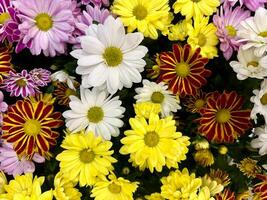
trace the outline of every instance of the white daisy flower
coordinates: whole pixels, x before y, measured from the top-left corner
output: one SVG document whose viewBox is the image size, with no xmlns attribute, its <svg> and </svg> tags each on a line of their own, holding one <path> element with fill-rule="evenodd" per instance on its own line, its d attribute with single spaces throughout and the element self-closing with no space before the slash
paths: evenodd
<svg viewBox="0 0 267 200">
<path fill-rule="evenodd" d="M 265 122 L 267 125 L 267 79 L 264 79 L 261 84 L 261 89 L 259 90 L 253 90 L 253 92 L 255 95 L 256 96 L 252 96 L 250 99 L 251 102 L 254 103 L 254 106 L 251 112 L 251 118 L 257 121 L 257 114 L 260 114 L 264 116 Z"/>
<path fill-rule="evenodd" d="M 61 71 L 58 71 L 52 74 L 51 75 L 50 77 L 52 81 L 57 81 L 62 82 L 67 84 L 70 89 L 76 90 L 76 88 L 74 86 L 75 81 L 76 83 L 75 78 L 76 77 L 71 76 L 64 71 L 63 70 L 59 70 Z"/>
<path fill-rule="evenodd" d="M 94 132 L 96 136 L 102 136 L 106 140 L 110 140 L 112 135 L 115 137 L 119 135 L 119 128 L 123 126 L 123 121 L 119 118 L 122 118 L 125 110 L 121 105 L 122 103 L 119 99 L 119 97 L 108 96 L 106 91 L 100 91 L 95 89 L 91 90 L 81 87 L 80 91 L 81 95 L 81 100 L 75 96 L 70 96 L 70 101 L 69 105 L 71 109 L 64 112 L 63 115 L 66 120 L 66 125 L 68 129 L 72 132 L 77 132 L 86 129 L 86 132 L 90 131 Z"/>
<path fill-rule="evenodd" d="M 144 57 L 148 50 L 146 47 L 138 45 L 142 42 L 144 37 L 142 33 L 137 32 L 133 33 L 125 34 L 124 26 L 119 18 L 115 19 L 110 15 L 105 21 L 104 24 L 92 25 L 86 30 L 86 35 L 81 37 L 80 37 L 82 49 L 78 49 L 71 52 L 72 56 L 78 59 L 78 66 L 76 69 L 76 73 L 82 75 L 82 86 L 86 88 L 93 87 L 103 87 L 103 85 L 107 88 L 108 92 L 112 94 L 124 87 L 130 88 L 132 84 L 141 82 L 142 78 L 140 72 L 142 72 L 146 63 L 142 58 Z"/>
<path fill-rule="evenodd" d="M 267 50 L 267 23 L 263 23 L 267 21 L 267 10 L 261 7 L 256 10 L 255 15 L 254 17 L 247 18 L 247 19 L 241 22 L 239 28 L 236 35 L 242 39 L 239 41 L 248 42 L 241 47 L 244 49 L 248 49 L 252 47 L 255 47 L 254 54 L 259 57 L 263 55 Z"/>
<path fill-rule="evenodd" d="M 254 148 L 258 148 L 259 150 L 259 154 L 263 156 L 263 155 L 267 154 L 267 124 L 264 126 L 255 128 L 253 132 L 254 134 L 258 136 L 257 138 L 252 140 L 251 142 L 251 146 Z"/>
<path fill-rule="evenodd" d="M 168 86 L 166 85 L 162 82 L 159 83 L 151 82 L 147 80 L 143 80 L 143 87 L 139 88 L 136 88 L 135 90 L 137 94 L 134 98 L 139 102 L 149 102 L 161 104 L 161 112 L 164 117 L 167 116 L 172 115 L 172 112 L 176 112 L 179 109 L 181 109 L 181 106 L 179 105 L 180 101 L 173 95 L 171 91 L 168 90 Z"/>
<path fill-rule="evenodd" d="M 267 56 L 259 57 L 255 56 L 254 53 L 255 48 L 249 48 L 251 49 L 244 50 L 240 47 L 237 57 L 238 61 L 232 61 L 231 60 L 230 65 L 237 74 L 237 78 L 240 80 L 243 80 L 249 77 L 253 78 L 262 79 L 267 76 Z"/>
</svg>

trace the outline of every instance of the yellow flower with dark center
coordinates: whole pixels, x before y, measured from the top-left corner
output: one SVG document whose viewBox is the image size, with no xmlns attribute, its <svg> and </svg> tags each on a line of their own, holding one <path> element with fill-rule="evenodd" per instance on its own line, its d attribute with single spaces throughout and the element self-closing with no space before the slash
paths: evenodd
<svg viewBox="0 0 267 200">
<path fill-rule="evenodd" d="M 241 163 L 239 164 L 238 165 L 239 170 L 245 174 L 246 176 L 250 177 L 254 177 L 261 172 L 261 170 L 260 166 L 257 165 L 257 161 L 250 158 L 246 158 L 239 162 Z"/>
</svg>

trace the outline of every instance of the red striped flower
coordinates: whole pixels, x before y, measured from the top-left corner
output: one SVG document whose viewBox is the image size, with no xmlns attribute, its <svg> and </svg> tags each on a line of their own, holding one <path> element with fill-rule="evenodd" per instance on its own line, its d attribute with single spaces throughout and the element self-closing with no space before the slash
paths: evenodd
<svg viewBox="0 0 267 200">
<path fill-rule="evenodd" d="M 262 181 L 254 186 L 253 191 L 254 194 L 255 192 L 255 199 L 260 200 L 267 200 L 267 175 L 258 175 L 257 177 L 261 179 Z"/>
<path fill-rule="evenodd" d="M 224 189 L 224 191 L 216 195 L 215 198 L 217 200 L 235 200 L 235 196 L 234 192 L 233 192 L 228 189 Z"/>
<path fill-rule="evenodd" d="M 0 80 L 1 78 L 1 81 L 3 76 L 7 76 L 9 73 L 9 71 L 14 71 L 12 67 L 11 66 L 11 57 L 9 53 L 9 49 L 7 48 L 4 48 L 0 49 Z"/>
<path fill-rule="evenodd" d="M 20 155 L 24 153 L 30 157 L 34 156 L 34 153 L 38 153 L 43 156 L 49 157 L 50 155 L 49 151 L 50 147 L 56 145 L 56 139 L 59 134 L 51 129 L 60 127 L 64 121 L 60 120 L 61 114 L 58 112 L 54 112 L 54 107 L 50 104 L 43 101 L 33 102 L 28 99 L 17 101 L 15 105 L 11 106 L 8 111 L 3 120 L 3 133 L 2 138 L 8 142 L 13 144 L 14 150 Z"/>
<path fill-rule="evenodd" d="M 251 126 L 250 119 L 250 110 L 240 110 L 243 104 L 243 97 L 238 96 L 236 92 L 232 92 L 228 93 L 224 92 L 220 95 L 218 92 L 214 92 L 207 100 L 206 107 L 202 108 L 200 111 L 201 116 L 198 120 L 200 124 L 198 131 L 203 135 L 210 141 L 219 142 L 217 143 L 226 142 L 231 143 L 246 131 Z"/>
<path fill-rule="evenodd" d="M 211 72 L 203 67 L 208 63 L 208 58 L 205 58 L 200 55 L 200 47 L 193 51 L 189 45 L 185 45 L 184 48 L 177 44 L 173 44 L 173 52 L 164 52 L 160 54 L 160 58 L 161 64 L 160 68 L 161 72 L 160 80 L 168 83 L 169 87 L 173 92 L 174 94 L 178 94 L 182 97 L 186 95 L 192 95 L 196 94 L 196 91 L 207 82 L 206 77 L 210 76 Z"/>
</svg>

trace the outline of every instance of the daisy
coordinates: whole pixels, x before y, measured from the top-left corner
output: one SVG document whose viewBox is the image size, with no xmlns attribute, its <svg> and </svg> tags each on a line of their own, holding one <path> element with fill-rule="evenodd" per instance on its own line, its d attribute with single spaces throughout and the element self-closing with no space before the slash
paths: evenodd
<svg viewBox="0 0 267 200">
<path fill-rule="evenodd" d="M 211 71 L 204 68 L 204 67 L 208 62 L 208 58 L 205 58 L 200 55 L 200 47 L 193 51 L 189 45 L 185 45 L 184 48 L 177 44 L 174 44 L 172 48 L 172 52 L 164 52 L 160 54 L 160 59 L 161 63 L 160 67 L 161 73 L 159 80 L 167 83 L 172 92 L 179 95 L 183 97 L 187 95 L 192 95 L 196 94 L 197 90 L 208 81 L 206 79 L 211 73 Z"/>
<path fill-rule="evenodd" d="M 4 103 L 4 95 L 2 91 L 0 89 L 0 127 L 2 125 L 3 119 L 3 113 L 7 111 L 8 107 L 8 105 L 5 101 Z"/>
<path fill-rule="evenodd" d="M 253 188 L 253 192 L 255 195 L 254 194 L 255 200 L 257 199 L 264 200 L 267 198 L 267 189 L 266 191 L 267 185 L 267 178 L 266 174 L 264 175 L 257 176 L 257 178 L 261 179 L 261 182 L 257 183 Z"/>
<path fill-rule="evenodd" d="M 23 39 L 23 43 L 27 44 L 30 40 L 32 44 L 30 50 L 33 55 L 39 55 L 43 51 L 44 55 L 53 57 L 57 54 L 63 54 L 66 48 L 66 44 L 71 36 L 73 29 L 74 31 L 73 23 L 74 21 L 71 9 L 71 0 L 28 0 L 27 1 L 21 0 L 15 0 L 14 4 L 16 8 L 20 13 L 19 16 L 22 22 L 19 26 L 19 30 L 25 35 Z"/>
<path fill-rule="evenodd" d="M 137 94 L 133 97 L 138 101 L 136 102 L 149 102 L 156 103 L 161 105 L 161 112 L 163 117 L 167 116 L 172 115 L 172 112 L 177 112 L 178 109 L 181 109 L 181 106 L 179 105 L 180 101 L 168 90 L 168 86 L 163 83 L 163 82 L 156 84 L 158 83 L 151 82 L 147 80 L 143 80 L 143 87 L 141 88 L 136 88 L 135 90 Z"/>
<path fill-rule="evenodd" d="M 81 99 L 75 96 L 70 96 L 70 101 L 69 105 L 71 109 L 62 113 L 66 120 L 66 125 L 69 130 L 73 132 L 77 132 L 86 129 L 86 132 L 93 131 L 96 136 L 102 136 L 106 140 L 110 140 L 112 135 L 115 137 L 119 135 L 119 128 L 123 126 L 123 121 L 119 118 L 122 118 L 126 109 L 121 106 L 122 102 L 120 101 L 118 96 L 116 97 L 108 96 L 105 91 L 99 91 L 95 89 L 91 90 L 81 87 L 80 91 Z"/>
<path fill-rule="evenodd" d="M 266 154 L 267 154 L 267 125 L 263 125 L 265 126 L 255 128 L 253 132 L 257 137 L 258 138 L 253 139 L 251 142 L 251 146 L 254 148 L 258 148 L 259 150 L 259 154 L 262 156 Z"/>
<path fill-rule="evenodd" d="M 8 76 L 10 71 L 14 71 L 12 67 L 11 60 L 10 50 L 7 48 L 4 48 L 0 49 L 0 79 L 2 82 L 3 76 Z"/>
<path fill-rule="evenodd" d="M 158 34 L 157 30 L 164 31 L 166 27 L 168 27 L 170 23 L 169 16 L 169 12 L 170 8 L 168 4 L 168 0 L 138 0 L 134 1 L 130 0 L 116 0 L 113 2 L 112 11 L 113 13 L 119 16 L 126 27 L 128 32 L 132 32 L 137 29 L 138 31 L 143 33 L 145 37 L 149 37 L 153 39 L 158 39 Z"/>
<path fill-rule="evenodd" d="M 248 78 L 248 77 L 260 79 L 265 79 L 263 78 L 267 76 L 267 56 L 259 57 L 255 56 L 254 53 L 255 48 L 251 48 L 246 50 L 241 49 L 240 47 L 237 57 L 238 61 L 232 61 L 231 60 L 230 65 L 237 74 L 237 78 L 240 80 L 244 80 Z"/>
<path fill-rule="evenodd" d="M 252 47 L 255 47 L 254 54 L 259 57 L 261 57 L 267 50 L 267 24 L 263 23 L 262 22 L 267 20 L 267 10 L 263 8 L 260 8 L 256 10 L 255 15 L 254 17 L 251 17 L 241 22 L 239 28 L 237 32 L 237 36 L 242 39 L 239 40 L 247 43 L 242 46 L 243 49 L 248 49 Z"/>
<path fill-rule="evenodd" d="M 221 193 L 217 194 L 215 197 L 216 200 L 234 200 L 236 199 L 235 195 L 236 194 L 228 189 L 224 189 Z"/>
<path fill-rule="evenodd" d="M 201 90 L 198 90 L 196 94 L 191 96 L 188 96 L 185 100 L 184 104 L 187 108 L 187 111 L 194 113 L 198 113 L 202 107 L 203 108 L 206 105 L 207 101 L 208 96 L 209 98 L 210 93 L 206 93 Z"/>
<path fill-rule="evenodd" d="M 61 70 L 59 71 L 58 71 L 54 73 L 50 76 L 51 80 L 55 82 L 57 81 L 59 82 L 66 83 L 70 89 L 76 90 L 75 85 L 76 81 L 74 80 L 77 79 L 73 76 L 71 76 L 66 72 L 62 70 Z"/>
<path fill-rule="evenodd" d="M 223 53 L 224 57 L 228 60 L 230 59 L 233 53 L 233 52 L 238 50 L 241 43 L 238 41 L 237 32 L 238 27 L 241 21 L 245 20 L 246 18 L 250 17 L 250 12 L 241 8 L 242 7 L 237 7 L 233 9 L 229 6 L 225 7 L 221 6 L 216 15 L 213 16 L 213 22 L 217 29 L 216 35 L 217 35 L 220 41 L 220 49 Z"/>
<path fill-rule="evenodd" d="M 50 78 L 51 72 L 45 69 L 41 68 L 36 68 L 34 69 L 29 72 L 32 77 L 33 80 L 36 85 L 42 87 L 46 86 L 51 82 Z"/>
<path fill-rule="evenodd" d="M 117 90 L 121 90 L 124 86 L 128 88 L 132 87 L 132 84 L 141 82 L 142 78 L 140 74 L 144 69 L 146 62 L 142 59 L 148 51 L 146 47 L 139 45 L 143 39 L 143 35 L 137 32 L 129 34 L 125 34 L 123 25 L 119 18 L 115 19 L 110 15 L 103 24 L 91 25 L 87 30 L 87 35 L 80 38 L 82 49 L 75 50 L 71 52 L 72 56 L 78 59 L 78 66 L 76 69 L 76 73 L 82 75 L 82 86 L 86 88 L 92 87 L 107 87 L 108 93 L 114 94 Z"/>
<path fill-rule="evenodd" d="M 228 173 L 219 169 L 210 169 L 210 173 L 208 175 L 211 179 L 216 181 L 219 184 L 223 185 L 225 187 L 230 184 L 231 180 Z"/>
<path fill-rule="evenodd" d="M 81 0 L 81 3 L 85 5 L 88 5 L 89 3 L 93 3 L 93 4 L 98 6 L 102 6 L 102 5 L 107 7 L 108 5 L 109 7 L 109 0 Z"/>
<path fill-rule="evenodd" d="M 261 167 L 257 165 L 257 161 L 250 158 L 245 158 L 239 162 L 241 163 L 239 164 L 237 164 L 237 166 L 241 172 L 245 175 L 249 177 L 256 177 L 256 175 L 261 173 Z"/>
</svg>

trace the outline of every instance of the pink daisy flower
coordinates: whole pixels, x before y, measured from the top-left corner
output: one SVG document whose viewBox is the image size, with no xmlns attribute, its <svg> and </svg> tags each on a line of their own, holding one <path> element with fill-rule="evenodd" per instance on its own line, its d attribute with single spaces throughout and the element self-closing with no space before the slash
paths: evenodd
<svg viewBox="0 0 267 200">
<path fill-rule="evenodd" d="M 224 3 L 224 6 L 234 6 L 238 1 L 242 7 L 242 5 L 244 5 L 249 9 L 252 11 L 256 11 L 259 7 L 264 7 L 264 3 L 266 3 L 267 1 L 267 0 L 221 0 L 221 3 Z"/>
<path fill-rule="evenodd" d="M 23 98 L 31 95 L 32 96 L 39 92 L 39 90 L 34 81 L 32 77 L 26 70 L 22 70 L 21 73 L 15 73 L 11 71 L 9 72 L 9 76 L 8 76 L 4 79 L 2 88 L 3 88 L 8 92 L 10 92 L 10 96 L 14 96 L 19 97 L 17 96 L 22 96 Z"/>
<path fill-rule="evenodd" d="M 33 80 L 36 85 L 42 87 L 47 86 L 47 84 L 51 82 L 50 78 L 51 72 L 45 69 L 41 68 L 36 68 L 30 71 L 30 75 L 31 75 Z"/>
<path fill-rule="evenodd" d="M 8 107 L 8 105 L 5 101 L 4 103 L 4 96 L 2 91 L 0 91 L 0 125 L 2 125 L 3 119 L 3 113 L 7 111 Z"/>
<path fill-rule="evenodd" d="M 38 55 L 42 52 L 47 56 L 53 56 L 65 53 L 66 48 L 66 44 L 71 36 L 72 32 L 74 29 L 74 20 L 71 8 L 72 2 L 69 0 L 26 0 L 17 0 L 13 2 L 15 6 L 20 12 L 19 16 L 22 22 L 19 26 L 19 30 L 25 35 L 23 39 L 23 43 L 26 44 L 31 41 L 32 43 L 30 50 L 33 55 Z"/>
<path fill-rule="evenodd" d="M 108 5 L 109 7 L 109 0 L 81 0 L 82 4 L 86 5 L 90 3 L 93 3 L 95 5 L 102 6 L 103 5 L 107 7 Z"/>
<path fill-rule="evenodd" d="M 237 33 L 237 29 L 241 21 L 245 20 L 246 18 L 250 17 L 250 11 L 242 9 L 241 7 L 237 7 L 233 9 L 228 6 L 223 7 L 221 6 L 216 15 L 213 16 L 213 22 L 217 28 L 217 32 L 216 33 L 220 41 L 220 48 L 223 53 L 224 57 L 228 60 L 229 60 L 233 53 L 233 51 L 236 51 L 240 48 L 238 47 L 242 44 L 238 41 Z"/>
<path fill-rule="evenodd" d="M 24 156 L 23 156 L 19 158 L 17 154 L 13 149 L 12 144 L 8 143 L 3 143 L 1 148 L 0 146 L 0 169 L 9 175 L 13 175 L 15 177 L 16 175 L 20 175 L 24 173 L 33 173 L 35 170 L 35 166 L 34 162 L 38 163 L 42 163 L 45 162 L 45 159 L 37 153 L 36 152 L 32 159 L 33 160 L 29 160 Z"/>
</svg>

